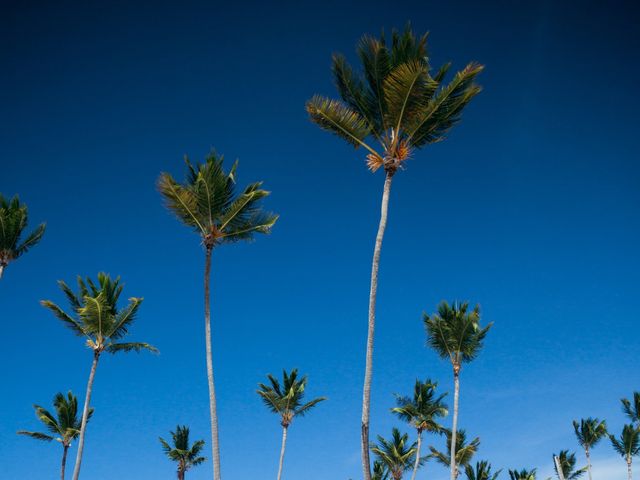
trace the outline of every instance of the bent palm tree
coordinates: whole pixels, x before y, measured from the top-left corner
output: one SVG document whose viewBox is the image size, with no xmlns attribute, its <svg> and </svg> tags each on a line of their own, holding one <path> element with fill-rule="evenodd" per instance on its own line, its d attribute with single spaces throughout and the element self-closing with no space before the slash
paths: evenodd
<svg viewBox="0 0 640 480">
<path fill-rule="evenodd" d="M 392 409 L 392 412 L 415 428 L 417 432 L 417 446 L 414 465 L 412 473 L 411 480 L 415 480 L 416 474 L 419 466 L 422 437 L 423 431 L 439 433 L 442 433 L 443 427 L 438 423 L 437 419 L 448 415 L 447 406 L 443 403 L 446 393 L 436 397 L 437 382 L 429 380 L 423 382 L 416 380 L 412 397 L 405 397 L 397 396 L 397 407 Z"/>
<path fill-rule="evenodd" d="M 451 450 L 449 458 L 451 459 L 450 470 L 450 480 L 456 480 L 458 473 L 456 465 L 453 460 L 456 456 L 456 437 L 458 418 L 459 390 L 459 376 L 463 363 L 468 363 L 475 359 L 483 346 L 483 341 L 492 325 L 492 322 L 484 328 L 480 328 L 480 309 L 478 305 L 470 312 L 468 302 L 459 303 L 455 301 L 451 306 L 443 300 L 438 307 L 438 312 L 430 317 L 423 313 L 423 319 L 427 335 L 427 343 L 443 358 L 448 358 L 452 364 L 454 379 L 454 407 L 452 427 L 453 440 L 450 444 Z"/>
<path fill-rule="evenodd" d="M 63 452 L 61 464 L 61 480 L 65 478 L 66 461 L 68 450 L 73 440 L 77 438 L 80 432 L 81 422 L 77 415 L 77 399 L 70 390 L 65 397 L 61 392 L 55 395 L 53 403 L 56 414 L 55 416 L 39 405 L 34 405 L 35 412 L 37 417 L 46 427 L 50 434 L 23 430 L 16 432 L 21 435 L 25 435 L 35 439 L 49 442 L 53 440 L 60 442 L 63 448 Z M 88 419 L 90 419 L 93 413 L 93 407 L 88 412 Z"/>
<path fill-rule="evenodd" d="M 587 471 L 587 467 L 576 470 L 576 457 L 574 453 L 569 453 L 568 450 L 562 450 L 558 455 L 553 454 L 554 465 L 554 469 L 559 480 L 577 480 Z M 558 469 L 560 465 L 561 475 Z"/>
<path fill-rule="evenodd" d="M 624 426 L 621 436 L 618 440 L 614 435 L 609 435 L 614 450 L 624 458 L 627 464 L 628 480 L 632 480 L 632 461 L 634 456 L 638 456 L 640 453 L 640 430 L 633 425 L 629 424 Z"/>
<path fill-rule="evenodd" d="M 446 432 L 447 448 L 445 452 L 442 452 L 433 447 L 430 447 L 431 452 L 430 456 L 443 465 L 448 466 L 454 465 L 455 471 L 455 478 L 458 477 L 461 467 L 466 467 L 471 461 L 478 449 L 480 444 L 479 437 L 474 438 L 468 445 L 466 442 L 466 431 L 461 429 L 455 436 L 455 449 L 452 448 L 452 432 L 448 430 Z M 454 460 L 452 461 L 451 452 L 455 452 Z"/>
<path fill-rule="evenodd" d="M 3 272 L 9 263 L 13 261 L 25 253 L 39 242 L 44 234 L 46 225 L 42 223 L 33 231 L 23 239 L 22 234 L 28 223 L 28 210 L 26 205 L 20 202 L 17 194 L 9 201 L 0 194 L 0 278 L 2 278 Z"/>
<path fill-rule="evenodd" d="M 587 469 L 589 480 L 592 480 L 591 465 L 591 451 L 607 434 L 606 422 L 598 419 L 590 417 L 586 419 L 581 419 L 580 423 L 573 421 L 573 426 L 577 440 L 584 450 L 587 461 Z"/>
<path fill-rule="evenodd" d="M 417 38 L 408 27 L 403 33 L 393 31 L 390 44 L 383 38 L 363 36 L 357 49 L 362 65 L 362 73 L 355 73 L 342 55 L 334 55 L 332 69 L 337 88 L 342 100 L 335 100 L 316 95 L 305 104 L 311 120 L 323 129 L 335 134 L 355 147 L 365 148 L 368 167 L 374 172 L 382 167 L 385 173 L 380 219 L 373 254 L 368 312 L 368 326 L 363 394 L 361 443 L 364 480 L 371 480 L 369 453 L 369 411 L 372 374 L 376 300 L 380 255 L 386 225 L 391 184 L 393 177 L 415 150 L 444 139 L 448 131 L 460 120 L 463 109 L 481 89 L 473 82 L 484 67 L 476 63 L 470 63 L 447 84 L 444 80 L 451 64 L 446 64 L 433 74 L 427 53 L 427 34 Z M 376 148 L 369 138 L 377 143 Z"/>
<path fill-rule="evenodd" d="M 625 398 L 621 399 L 623 411 L 632 422 L 636 424 L 640 429 L 640 392 L 634 392 L 633 396 L 631 401 Z"/>
<path fill-rule="evenodd" d="M 536 480 L 536 468 L 529 470 L 523 469 L 519 471 L 515 470 L 509 470 L 508 472 L 511 480 Z"/>
<path fill-rule="evenodd" d="M 307 382 L 307 377 L 298 378 L 298 373 L 297 369 L 293 369 L 289 374 L 284 369 L 282 386 L 275 377 L 269 374 L 268 377 L 270 385 L 260 383 L 257 391 L 266 406 L 274 413 L 280 415 L 283 429 L 281 451 L 279 459 L 279 463 L 277 479 L 280 480 L 282 475 L 284 456 L 285 452 L 288 428 L 296 416 L 303 416 L 316 405 L 327 399 L 324 397 L 319 397 L 303 404 L 302 402 Z"/>
<path fill-rule="evenodd" d="M 465 465 L 465 473 L 468 480 L 497 480 L 498 477 L 502 470 L 499 470 L 494 473 L 491 472 L 492 468 L 491 464 L 486 461 L 476 462 L 475 469 L 470 465 Z"/>
<path fill-rule="evenodd" d="M 78 480 L 80 472 L 86 428 L 90 410 L 90 403 L 94 379 L 99 359 L 103 352 L 114 353 L 146 350 L 157 352 L 156 348 L 146 343 L 136 342 L 119 342 L 126 336 L 136 317 L 137 312 L 143 299 L 132 297 L 124 308 L 119 308 L 118 301 L 123 289 L 118 276 L 114 281 L 106 273 L 99 273 L 97 285 L 88 277 L 85 281 L 79 276 L 77 280 L 79 289 L 77 295 L 62 281 L 58 282 L 72 309 L 72 313 L 68 313 L 51 301 L 45 299 L 40 303 L 48 309 L 71 330 L 77 335 L 86 339 L 86 344 L 93 352 L 93 361 L 88 381 L 78 444 L 78 450 L 72 480 Z"/>
<path fill-rule="evenodd" d="M 397 428 L 392 428 L 392 440 L 387 440 L 378 434 L 378 444 L 372 445 L 371 450 L 376 456 L 378 460 L 386 469 L 390 474 L 394 480 L 401 480 L 404 473 L 412 468 L 417 451 L 416 442 L 409 445 L 408 434 L 401 434 Z"/>
<path fill-rule="evenodd" d="M 172 439 L 173 447 L 161 437 L 159 439 L 163 450 L 169 459 L 178 463 L 177 472 L 177 476 L 178 480 L 184 480 L 186 472 L 194 466 L 198 466 L 204 462 L 206 458 L 199 455 L 205 444 L 204 440 L 199 440 L 195 442 L 190 447 L 189 442 L 189 428 L 186 426 L 180 426 L 178 425 L 175 432 L 170 432 Z"/>
<path fill-rule="evenodd" d="M 200 237 L 205 249 L 204 292 L 205 341 L 211 429 L 211 439 L 214 479 L 220 480 L 220 455 L 217 412 L 212 353 L 210 303 L 210 282 L 211 256 L 214 248 L 223 244 L 252 239 L 255 233 L 269 233 L 278 216 L 262 212 L 258 202 L 270 193 L 261 189 L 262 182 L 251 183 L 239 195 L 235 191 L 235 174 L 238 162 L 234 163 L 229 173 L 223 170 L 223 157 L 212 152 L 206 158 L 204 163 L 193 165 L 186 159 L 187 177 L 184 183 L 178 183 L 169 173 L 161 173 L 157 183 L 158 189 L 163 197 L 167 208 L 184 224 L 195 231 Z"/>
</svg>

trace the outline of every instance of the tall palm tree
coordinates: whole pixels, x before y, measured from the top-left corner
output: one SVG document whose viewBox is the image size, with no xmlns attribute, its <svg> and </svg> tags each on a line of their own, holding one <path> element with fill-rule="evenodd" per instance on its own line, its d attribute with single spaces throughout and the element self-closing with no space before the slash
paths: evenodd
<svg viewBox="0 0 640 480">
<path fill-rule="evenodd" d="M 625 398 L 621 399 L 622 404 L 624 413 L 628 416 L 629 419 L 639 427 L 640 427 L 640 392 L 634 392 L 633 396 L 631 401 Z"/>
<path fill-rule="evenodd" d="M 204 283 L 204 306 L 206 354 L 211 430 L 211 439 L 214 479 L 220 480 L 220 457 L 217 410 L 212 353 L 210 302 L 210 276 L 212 251 L 219 245 L 252 239 L 255 233 L 268 233 L 276 221 L 278 216 L 261 211 L 260 200 L 270 193 L 261 189 L 262 182 L 251 183 L 240 194 L 235 191 L 237 161 L 228 173 L 223 168 L 223 157 L 211 152 L 206 158 L 204 163 L 193 165 L 186 157 L 187 175 L 184 183 L 178 183 L 169 173 L 161 173 L 157 183 L 158 189 L 163 197 L 167 208 L 186 226 L 192 229 L 199 235 L 205 250 Z"/>
<path fill-rule="evenodd" d="M 88 381 L 79 437 L 77 455 L 72 480 L 78 480 L 81 466 L 86 427 L 89 416 L 93 384 L 98 362 L 103 352 L 112 353 L 147 350 L 157 352 L 156 348 L 146 343 L 138 342 L 120 342 L 126 336 L 135 319 L 143 298 L 132 297 L 124 308 L 120 308 L 118 301 L 123 289 L 119 276 L 114 281 L 106 273 L 98 273 L 97 284 L 89 278 L 77 278 L 79 292 L 75 294 L 63 280 L 58 282 L 71 307 L 71 313 L 66 312 L 52 301 L 44 300 L 40 303 L 48 309 L 72 331 L 78 336 L 85 338 L 87 347 L 91 349 L 93 356 L 93 361 Z"/>
<path fill-rule="evenodd" d="M 508 472 L 511 480 L 536 480 L 536 468 L 529 470 L 523 469 L 519 471 L 515 470 L 509 470 Z"/>
<path fill-rule="evenodd" d="M 389 472 L 384 463 L 380 461 L 376 460 L 373 464 L 373 472 L 372 480 L 389 480 Z"/>
<path fill-rule="evenodd" d="M 277 479 L 280 480 L 282 475 L 283 465 L 288 429 L 293 420 L 296 416 L 303 416 L 317 404 L 327 399 L 324 397 L 319 397 L 305 403 L 303 401 L 306 386 L 308 380 L 306 376 L 299 378 L 297 369 L 293 369 L 290 373 L 283 369 L 283 378 L 282 385 L 273 375 L 269 374 L 268 377 L 270 385 L 259 383 L 258 393 L 269 410 L 279 415 L 281 419 L 281 425 L 283 429 L 282 440 Z"/>
<path fill-rule="evenodd" d="M 460 468 L 468 466 L 479 447 L 480 441 L 479 437 L 474 438 L 471 442 L 467 444 L 466 437 L 466 431 L 461 429 L 457 433 L 454 437 L 456 442 L 455 449 L 452 448 L 452 433 L 449 429 L 445 431 L 447 443 L 446 451 L 442 452 L 431 446 L 431 457 L 436 459 L 436 461 L 445 466 L 454 465 L 456 479 L 460 472 Z M 451 452 L 455 452 L 454 460 L 452 462 Z"/>
<path fill-rule="evenodd" d="M 417 454 L 416 442 L 409 444 L 408 434 L 401 434 L 397 428 L 392 428 L 392 438 L 388 440 L 379 435 L 377 444 L 371 446 L 371 450 L 376 456 L 379 462 L 383 464 L 394 480 L 401 480 L 404 473 L 412 468 L 414 463 L 414 459 Z"/>
<path fill-rule="evenodd" d="M 65 480 L 66 461 L 68 450 L 73 440 L 77 438 L 80 432 L 81 422 L 77 415 L 78 408 L 77 399 L 70 390 L 66 397 L 61 393 L 57 393 L 54 398 L 53 403 L 55 411 L 55 416 L 47 410 L 39 405 L 34 405 L 36 416 L 46 427 L 49 433 L 36 432 L 23 430 L 16 432 L 21 435 L 25 435 L 35 439 L 50 442 L 53 440 L 60 442 L 63 448 L 63 452 L 61 464 L 61 479 Z M 93 408 L 89 408 L 88 419 L 90 419 L 93 413 Z"/>
<path fill-rule="evenodd" d="M 427 52 L 427 34 L 417 38 L 408 26 L 403 33 L 393 31 L 390 44 L 384 37 L 363 36 L 357 49 L 362 66 L 361 72 L 355 72 L 342 55 L 334 55 L 332 71 L 341 101 L 316 95 L 307 102 L 306 108 L 311 120 L 321 128 L 337 135 L 356 148 L 361 147 L 366 150 L 367 165 L 372 172 L 383 169 L 385 173 L 380 219 L 373 252 L 368 313 L 368 327 L 363 395 L 361 444 L 364 480 L 371 480 L 369 453 L 369 411 L 372 374 L 376 300 L 380 254 L 387 221 L 388 207 L 392 178 L 416 150 L 444 139 L 449 130 L 460 120 L 463 109 L 481 89 L 473 82 L 484 67 L 476 63 L 470 63 L 447 83 L 445 79 L 451 64 L 443 65 L 436 73 L 432 72 Z"/>
<path fill-rule="evenodd" d="M 159 440 L 164 452 L 170 460 L 177 462 L 177 476 L 178 480 L 184 480 L 186 472 L 194 466 L 198 466 L 204 462 L 206 458 L 199 455 L 205 444 L 204 440 L 195 441 L 190 447 L 189 442 L 189 427 L 177 425 L 175 432 L 170 432 L 172 439 L 172 446 L 160 436 Z"/>
<path fill-rule="evenodd" d="M 412 397 L 400 396 L 396 397 L 397 407 L 392 409 L 393 413 L 416 429 L 417 433 L 417 450 L 411 480 L 415 480 L 420 461 L 420 455 L 423 432 L 443 433 L 443 428 L 438 422 L 438 418 L 444 417 L 448 414 L 447 407 L 442 400 L 446 397 L 446 393 L 438 396 L 436 394 L 437 383 L 427 379 L 424 383 L 419 380 L 416 380 Z"/>
<path fill-rule="evenodd" d="M 17 195 L 10 200 L 7 199 L 0 193 L 0 278 L 2 278 L 3 272 L 10 262 L 16 259 L 25 253 L 39 242 L 44 234 L 46 225 L 43 223 L 36 227 L 36 229 L 23 238 L 23 231 L 27 227 L 28 219 L 28 210 L 26 205 L 20 201 Z"/>
<path fill-rule="evenodd" d="M 459 391 L 459 377 L 462 365 L 475 359 L 483 346 L 483 341 L 492 325 L 492 322 L 484 328 L 480 328 L 480 309 L 478 304 L 470 312 L 468 302 L 459 303 L 454 301 L 451 305 L 444 301 L 439 304 L 437 313 L 430 316 L 423 314 L 423 319 L 427 335 L 427 343 L 443 358 L 449 359 L 453 367 L 454 383 L 454 407 L 452 427 L 453 437 L 450 456 L 451 460 L 450 471 L 450 480 L 455 480 L 458 474 L 456 465 L 453 460 L 456 456 L 455 452 L 458 417 Z"/>
<path fill-rule="evenodd" d="M 640 453 L 640 430 L 633 425 L 629 424 L 624 426 L 621 436 L 618 440 L 614 435 L 609 435 L 614 450 L 624 458 L 627 464 L 628 476 L 628 480 L 632 480 L 632 460 L 634 456 L 638 456 Z"/>
<path fill-rule="evenodd" d="M 554 469 L 559 480 L 577 480 L 587 471 L 587 467 L 576 470 L 576 457 L 574 453 L 571 453 L 567 450 L 562 450 L 558 455 L 553 454 L 554 465 Z M 562 476 L 559 474 L 558 465 L 560 466 Z"/>
<path fill-rule="evenodd" d="M 498 477 L 502 470 L 499 470 L 493 473 L 491 464 L 486 461 L 480 461 L 476 463 L 475 468 L 469 464 L 465 466 L 465 473 L 468 480 L 497 480 Z"/>
<path fill-rule="evenodd" d="M 581 419 L 580 423 L 573 421 L 573 425 L 576 437 L 580 446 L 584 449 L 587 461 L 587 469 L 589 480 L 592 480 L 590 451 L 607 435 L 607 429 L 605 420 L 601 421 L 597 418 L 592 418 L 590 417 L 586 419 Z"/>
</svg>

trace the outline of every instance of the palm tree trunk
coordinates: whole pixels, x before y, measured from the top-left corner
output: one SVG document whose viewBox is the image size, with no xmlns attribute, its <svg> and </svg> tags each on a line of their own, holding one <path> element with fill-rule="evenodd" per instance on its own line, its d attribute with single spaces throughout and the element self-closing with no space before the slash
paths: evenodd
<svg viewBox="0 0 640 480">
<path fill-rule="evenodd" d="M 628 480 L 632 480 L 632 463 L 631 458 L 628 458 L 627 461 L 628 479 Z"/>
<path fill-rule="evenodd" d="M 183 468 L 179 467 L 177 473 L 178 480 L 184 480 L 185 478 L 185 470 L 184 472 Z"/>
<path fill-rule="evenodd" d="M 591 463 L 589 448 L 587 446 L 585 449 L 585 453 L 587 461 L 587 468 L 588 476 L 589 480 L 592 480 Z"/>
<path fill-rule="evenodd" d="M 63 453 L 61 465 L 61 480 L 65 480 L 66 459 L 69 447 L 69 445 L 63 445 Z"/>
<path fill-rule="evenodd" d="M 2 277 L 5 266 L 4 265 L 0 265 L 0 280 Z"/>
<path fill-rule="evenodd" d="M 392 177 L 392 173 L 387 172 L 384 184 L 379 225 L 375 243 L 372 265 L 368 316 L 368 331 L 366 351 L 366 360 L 363 393 L 361 436 L 361 442 L 362 464 L 364 480 L 371 480 L 370 460 L 369 451 L 369 442 L 370 392 L 371 388 L 374 338 L 375 324 L 375 312 L 379 265 L 382 243 L 387 221 L 388 206 Z"/>
<path fill-rule="evenodd" d="M 454 411 L 453 415 L 451 439 L 450 454 L 451 458 L 450 463 L 451 473 L 450 480 L 456 480 L 458 474 L 457 469 L 456 456 L 455 458 L 456 450 L 457 424 L 458 416 L 459 390 L 459 370 L 454 366 Z"/>
<path fill-rule="evenodd" d="M 420 459 L 421 442 L 422 438 L 422 433 L 421 430 L 418 434 L 417 443 L 416 456 L 414 464 L 413 472 L 412 473 L 411 480 L 415 480 L 415 479 L 419 465 Z"/>
<path fill-rule="evenodd" d="M 204 288 L 205 304 L 204 308 L 205 312 L 205 330 L 207 371 L 209 394 L 210 413 L 213 465 L 214 480 L 220 480 L 220 456 L 219 445 L 218 422 L 216 402 L 212 356 L 211 325 L 210 304 L 210 278 L 212 247 L 207 246 L 206 250 Z"/>
<path fill-rule="evenodd" d="M 94 350 L 94 357 L 89 377 L 84 405 L 78 444 L 77 454 L 73 474 L 73 480 L 78 480 L 81 466 L 84 444 L 84 440 L 90 405 L 90 402 L 93 384 L 100 354 L 100 353 Z"/>
<path fill-rule="evenodd" d="M 284 426 L 283 427 L 282 442 L 280 455 L 279 462 L 279 467 L 278 471 L 277 480 L 281 480 L 281 476 L 282 474 L 284 457 L 286 445 L 288 427 Z"/>
</svg>

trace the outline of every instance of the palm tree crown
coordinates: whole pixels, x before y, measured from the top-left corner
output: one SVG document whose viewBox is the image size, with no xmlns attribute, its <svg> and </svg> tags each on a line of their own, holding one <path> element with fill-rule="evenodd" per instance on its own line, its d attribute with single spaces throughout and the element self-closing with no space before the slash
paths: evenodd
<svg viewBox="0 0 640 480">
<path fill-rule="evenodd" d="M 577 480 L 587 471 L 586 467 L 577 470 L 575 469 L 576 463 L 576 457 L 574 453 L 569 453 L 568 450 L 562 450 L 559 454 L 553 455 L 554 465 L 554 469 L 559 479 L 561 479 L 556 462 L 557 457 L 562 473 L 562 478 L 565 480 Z"/>
<path fill-rule="evenodd" d="M 628 463 L 631 463 L 631 458 L 640 454 L 640 430 L 633 425 L 624 425 L 621 437 L 619 439 L 612 435 L 609 435 L 614 450 L 623 457 L 625 458 Z"/>
<path fill-rule="evenodd" d="M 378 444 L 372 445 L 371 449 L 378 459 L 385 467 L 391 475 L 394 480 L 400 480 L 405 471 L 410 470 L 413 466 L 413 462 L 417 451 L 415 442 L 410 444 L 408 434 L 403 434 L 396 428 L 392 428 L 392 437 L 389 441 L 378 434 Z"/>
<path fill-rule="evenodd" d="M 169 459 L 178 463 L 178 470 L 179 478 L 184 478 L 179 475 L 182 474 L 194 466 L 202 464 L 207 459 L 200 454 L 205 444 L 204 440 L 195 441 L 190 447 L 189 442 L 189 435 L 190 431 L 188 427 L 178 425 L 175 431 L 170 432 L 172 439 L 172 446 L 160 436 L 159 440 L 163 450 Z"/>
<path fill-rule="evenodd" d="M 24 237 L 23 236 L 24 231 L 28 223 L 28 210 L 26 205 L 20 202 L 18 196 L 14 196 L 10 201 L 0 194 L 0 278 L 2 275 L 3 269 L 12 261 L 16 259 L 25 253 L 39 242 L 44 234 L 46 225 L 43 223 L 36 227 L 36 229 Z"/>
<path fill-rule="evenodd" d="M 519 471 L 515 470 L 509 470 L 508 472 L 511 480 L 536 480 L 536 468 L 529 470 L 523 469 Z"/>
<path fill-rule="evenodd" d="M 468 480 L 496 480 L 501 472 L 501 469 L 492 474 L 492 468 L 491 464 L 486 461 L 480 461 L 476 463 L 475 468 L 470 465 L 465 465 L 465 473 Z"/>
<path fill-rule="evenodd" d="M 592 418 L 590 417 L 586 419 L 581 419 L 579 423 L 577 421 L 573 421 L 574 431 L 579 444 L 586 449 L 590 449 L 599 443 L 601 439 L 607 435 L 607 429 L 605 420 L 601 421 L 597 418 Z"/>
<path fill-rule="evenodd" d="M 474 438 L 471 442 L 467 444 L 466 439 L 466 432 L 463 428 L 457 431 L 455 443 L 455 463 L 458 467 L 468 465 L 477 451 L 480 445 L 480 441 L 479 437 Z M 445 452 L 442 452 L 433 447 L 430 447 L 432 457 L 438 462 L 445 466 L 449 466 L 451 463 L 451 448 L 452 434 L 450 430 L 446 430 L 447 447 Z"/>
<path fill-rule="evenodd" d="M 625 398 L 621 399 L 623 410 L 629 419 L 640 427 L 640 392 L 634 392 L 633 396 L 631 401 Z"/>
<path fill-rule="evenodd" d="M 395 414 L 401 419 L 410 424 L 420 433 L 424 431 L 437 432 L 442 432 L 443 428 L 436 420 L 448 414 L 447 406 L 443 401 L 447 394 L 436 395 L 437 382 L 433 382 L 428 379 L 423 383 L 419 380 L 416 380 L 412 397 L 402 396 L 397 396 L 396 401 L 398 406 L 391 410 Z"/>
</svg>

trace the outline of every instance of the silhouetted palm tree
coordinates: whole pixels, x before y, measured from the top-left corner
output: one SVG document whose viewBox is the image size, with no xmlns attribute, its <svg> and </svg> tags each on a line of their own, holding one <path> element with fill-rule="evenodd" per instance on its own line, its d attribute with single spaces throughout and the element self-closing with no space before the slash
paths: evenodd
<svg viewBox="0 0 640 480">
<path fill-rule="evenodd" d="M 430 448 L 431 452 L 430 456 L 443 465 L 448 466 L 454 465 L 455 477 L 456 479 L 460 472 L 460 468 L 468 465 L 479 448 L 480 442 L 479 437 L 474 438 L 470 443 L 466 444 L 466 430 L 460 429 L 455 436 L 455 449 L 452 448 L 452 434 L 450 430 L 445 430 L 446 440 L 446 451 L 440 451 L 432 446 Z M 455 452 L 455 461 L 452 461 L 451 452 Z"/>
<path fill-rule="evenodd" d="M 624 458 L 627 464 L 628 475 L 628 479 L 632 480 L 632 461 L 634 456 L 638 456 L 640 453 L 640 430 L 633 425 L 629 424 L 624 426 L 620 439 L 615 438 L 613 435 L 609 435 L 614 450 Z"/>
<path fill-rule="evenodd" d="M 188 172 L 184 183 L 178 183 L 169 173 L 161 173 L 157 185 L 168 209 L 186 226 L 194 230 L 199 236 L 205 249 L 204 294 L 205 340 L 211 428 L 211 439 L 214 479 L 220 480 L 220 455 L 216 398 L 212 354 L 210 301 L 210 282 L 211 256 L 214 248 L 224 244 L 253 239 L 254 233 L 269 233 L 278 216 L 262 212 L 259 201 L 270 193 L 261 189 L 262 182 L 251 183 L 239 195 L 235 190 L 237 161 L 228 173 L 223 169 L 223 157 L 213 152 L 206 157 L 205 162 L 194 166 L 185 158 Z"/>
<path fill-rule="evenodd" d="M 554 465 L 554 469 L 559 480 L 577 480 L 587 471 L 587 467 L 576 470 L 576 457 L 574 453 L 569 453 L 568 450 L 562 450 L 558 455 L 553 454 Z M 558 467 L 556 463 L 556 458 L 557 460 L 562 472 L 562 479 L 558 471 Z"/>
<path fill-rule="evenodd" d="M 164 452 L 170 460 L 178 463 L 177 472 L 177 476 L 178 480 L 184 480 L 186 472 L 194 466 L 198 466 L 204 462 L 206 458 L 199 455 L 205 444 L 204 440 L 195 441 L 190 447 L 189 442 L 189 428 L 186 426 L 180 426 L 178 425 L 175 432 L 170 432 L 172 439 L 172 446 L 160 436 L 159 440 L 162 446 Z"/>
<path fill-rule="evenodd" d="M 6 199 L 0 193 L 0 278 L 2 278 L 3 273 L 8 264 L 16 259 L 25 253 L 39 242 L 44 234 L 46 225 L 43 223 L 36 227 L 36 229 L 23 238 L 23 234 L 28 222 L 28 210 L 26 205 L 20 202 L 17 195 L 10 200 Z"/>
<path fill-rule="evenodd" d="M 119 277 L 113 280 L 106 273 L 99 273 L 97 285 L 89 278 L 85 280 L 78 276 L 79 293 L 75 293 L 62 281 L 58 282 L 72 309 L 72 313 L 67 313 L 54 303 L 46 299 L 41 303 L 78 336 L 85 338 L 87 346 L 93 351 L 93 361 L 88 382 L 79 437 L 77 456 L 72 480 L 78 480 L 81 466 L 85 434 L 90 408 L 90 402 L 95 374 L 100 356 L 104 352 L 113 353 L 147 350 L 157 352 L 156 348 L 146 343 L 136 342 L 119 342 L 127 334 L 134 321 L 143 298 L 130 298 L 127 306 L 121 309 L 117 304 L 123 288 Z"/>
<path fill-rule="evenodd" d="M 452 427 L 453 437 L 451 444 L 451 451 L 449 456 L 452 460 L 450 467 L 451 475 L 451 480 L 455 480 L 458 474 L 456 465 L 453 460 L 456 456 L 455 452 L 458 417 L 459 391 L 459 376 L 463 363 L 467 363 L 475 359 L 483 346 L 483 341 L 492 325 L 492 322 L 484 328 L 480 328 L 480 309 L 478 305 L 470 312 L 468 302 L 459 303 L 455 302 L 451 305 L 443 301 L 438 307 L 438 312 L 430 317 L 426 314 L 422 314 L 427 335 L 427 343 L 443 358 L 449 359 L 453 367 L 454 383 L 454 407 Z"/>
<path fill-rule="evenodd" d="M 417 451 L 415 442 L 409 444 L 408 434 L 401 434 L 397 428 L 393 428 L 391 440 L 387 440 L 378 434 L 378 443 L 371 446 L 371 450 L 376 456 L 379 462 L 384 465 L 394 480 L 401 480 L 404 473 L 412 468 Z"/>
<path fill-rule="evenodd" d="M 444 139 L 447 133 L 460 120 L 463 109 L 481 89 L 473 82 L 484 67 L 476 63 L 470 63 L 447 84 L 444 80 L 451 64 L 446 64 L 433 75 L 427 52 L 427 34 L 417 38 L 408 27 L 403 33 L 393 31 L 390 44 L 383 37 L 363 36 L 358 47 L 358 52 L 362 65 L 362 73 L 355 73 L 342 55 L 334 55 L 332 69 L 341 100 L 334 100 L 317 95 L 307 102 L 306 107 L 312 121 L 324 129 L 337 135 L 355 147 L 363 147 L 367 152 L 367 163 L 372 172 L 382 168 L 385 173 L 380 219 L 373 255 L 368 314 L 368 329 L 363 397 L 361 443 L 364 480 L 371 480 L 369 453 L 369 410 L 372 373 L 376 299 L 380 254 L 386 225 L 390 190 L 393 177 L 415 150 Z"/>
<path fill-rule="evenodd" d="M 486 461 L 476 462 L 475 469 L 470 465 L 465 465 L 465 473 L 468 480 L 497 480 L 502 470 L 499 470 L 494 473 L 491 472 L 492 468 L 491 464 Z"/>
<path fill-rule="evenodd" d="M 528 470 L 524 469 L 519 471 L 515 470 L 509 470 L 508 472 L 511 480 L 536 480 L 536 469 Z"/>
<path fill-rule="evenodd" d="M 65 476 L 67 452 L 73 440 L 77 438 L 80 433 L 81 423 L 77 416 L 78 407 L 77 402 L 77 398 L 69 391 L 66 397 L 61 393 L 57 393 L 54 398 L 53 403 L 55 411 L 55 416 L 39 405 L 34 405 L 36 416 L 46 427 L 50 434 L 23 430 L 16 432 L 21 435 L 25 435 L 35 439 L 49 442 L 53 440 L 60 442 L 63 448 L 63 452 L 61 464 L 61 479 L 64 480 Z M 89 408 L 87 420 L 90 419 L 93 413 L 93 408 Z"/>
<path fill-rule="evenodd" d="M 280 415 L 283 431 L 281 449 L 277 479 L 281 480 L 288 428 L 296 416 L 303 416 L 317 404 L 327 399 L 324 397 L 319 397 L 308 402 L 302 403 L 308 379 L 305 375 L 299 379 L 297 369 L 293 369 L 289 374 L 283 369 L 283 380 L 282 384 L 273 376 L 269 374 L 268 377 L 270 385 L 260 383 L 257 392 L 261 397 L 266 406 L 274 413 Z"/>
<path fill-rule="evenodd" d="M 597 418 L 592 418 L 590 417 L 586 419 L 581 419 L 580 423 L 573 421 L 575 433 L 578 442 L 582 447 L 584 449 L 587 461 L 587 469 L 589 480 L 592 480 L 591 467 L 591 451 L 600 441 L 603 438 L 607 435 L 606 421 L 601 421 Z"/>
<path fill-rule="evenodd" d="M 639 427 L 640 427 L 640 392 L 634 392 L 631 401 L 625 398 L 621 399 L 623 410 L 629 419 Z"/>
</svg>

